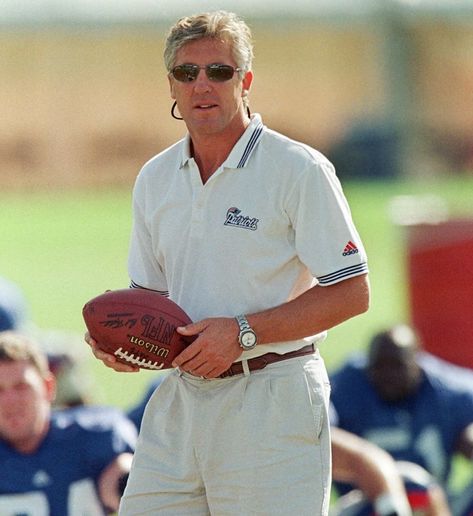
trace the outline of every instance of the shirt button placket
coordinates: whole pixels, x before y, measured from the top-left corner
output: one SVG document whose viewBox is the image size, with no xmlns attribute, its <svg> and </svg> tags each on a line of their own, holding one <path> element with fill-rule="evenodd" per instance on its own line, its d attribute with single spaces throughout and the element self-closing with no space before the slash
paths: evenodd
<svg viewBox="0 0 473 516">
<path fill-rule="evenodd" d="M 203 214 L 205 202 L 204 197 L 204 188 L 200 179 L 200 174 L 196 165 L 194 164 L 193 170 L 191 170 L 193 179 L 193 193 L 192 210 L 190 234 L 192 238 L 202 238 L 203 234 Z"/>
</svg>

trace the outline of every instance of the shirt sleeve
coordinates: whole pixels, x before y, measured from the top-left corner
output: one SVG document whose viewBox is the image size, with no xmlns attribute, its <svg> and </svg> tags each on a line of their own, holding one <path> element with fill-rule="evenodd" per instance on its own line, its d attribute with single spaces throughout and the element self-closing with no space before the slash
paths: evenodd
<svg viewBox="0 0 473 516">
<path fill-rule="evenodd" d="M 128 259 L 128 271 L 132 286 L 142 287 L 158 291 L 164 295 L 168 295 L 168 288 L 164 272 L 157 259 L 153 250 L 153 236 L 150 231 L 150 227 L 147 218 L 146 208 L 148 204 L 147 199 L 148 192 L 147 191 L 144 179 L 138 176 L 133 192 L 133 220 Z"/>
<path fill-rule="evenodd" d="M 295 230 L 295 242 L 299 257 L 308 268 L 321 286 L 327 286 L 349 278 L 368 273 L 367 258 L 363 244 L 353 221 L 348 203 L 334 169 L 329 160 L 321 162 L 312 162 L 300 176 L 294 186 L 288 201 L 287 210 Z"/>
</svg>

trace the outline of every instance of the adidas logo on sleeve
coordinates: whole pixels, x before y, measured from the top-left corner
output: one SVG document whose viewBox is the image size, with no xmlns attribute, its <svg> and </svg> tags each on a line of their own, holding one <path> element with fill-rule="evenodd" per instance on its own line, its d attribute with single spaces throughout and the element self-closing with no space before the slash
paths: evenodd
<svg viewBox="0 0 473 516">
<path fill-rule="evenodd" d="M 355 254 L 357 254 L 359 251 L 357 247 L 352 241 L 348 241 L 348 242 L 346 245 L 342 254 L 343 256 L 347 256 Z"/>
</svg>

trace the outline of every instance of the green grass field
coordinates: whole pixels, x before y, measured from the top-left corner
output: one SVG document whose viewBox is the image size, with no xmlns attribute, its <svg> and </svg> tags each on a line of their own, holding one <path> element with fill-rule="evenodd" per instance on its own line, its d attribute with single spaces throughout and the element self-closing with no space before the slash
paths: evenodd
<svg viewBox="0 0 473 516">
<path fill-rule="evenodd" d="M 80 309 L 88 299 L 108 289 L 122 288 L 128 285 L 126 262 L 131 219 L 131 186 L 126 189 L 112 189 L 71 191 L 49 190 L 26 192 L 1 193 L 0 225 L 2 248 L 0 255 L 0 274 L 18 283 L 24 291 L 31 308 L 32 319 L 41 329 L 60 329 L 82 334 L 84 330 Z M 393 197 L 400 195 L 437 195 L 447 203 L 452 216 L 473 215 L 473 178 L 456 177 L 433 181 L 361 182 L 344 184 L 344 189 L 352 208 L 353 215 L 368 251 L 372 289 L 372 304 L 369 312 L 332 330 L 322 349 L 328 368 L 333 369 L 352 351 L 364 348 L 369 337 L 376 330 L 397 321 L 409 319 L 405 265 L 405 228 L 394 225 L 390 219 L 388 207 Z M 113 373 L 91 358 L 87 363 L 87 372 L 93 380 L 95 401 L 124 407 L 138 399 L 151 373 L 145 372 L 125 376 Z"/>
</svg>

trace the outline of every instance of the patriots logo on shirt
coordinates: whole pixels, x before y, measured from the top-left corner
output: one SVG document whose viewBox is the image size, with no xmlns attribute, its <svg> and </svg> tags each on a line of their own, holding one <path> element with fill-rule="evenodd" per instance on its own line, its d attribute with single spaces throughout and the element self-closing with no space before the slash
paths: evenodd
<svg viewBox="0 0 473 516">
<path fill-rule="evenodd" d="M 258 218 L 241 215 L 241 210 L 236 207 L 232 207 L 227 210 L 225 222 L 224 225 L 237 227 L 254 231 L 257 230 L 257 227 L 259 220 Z"/>
</svg>

